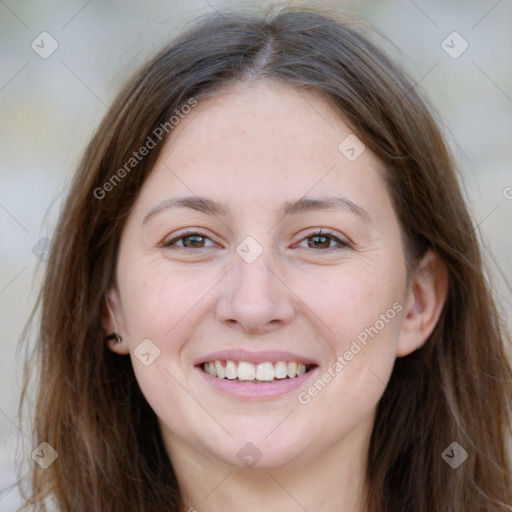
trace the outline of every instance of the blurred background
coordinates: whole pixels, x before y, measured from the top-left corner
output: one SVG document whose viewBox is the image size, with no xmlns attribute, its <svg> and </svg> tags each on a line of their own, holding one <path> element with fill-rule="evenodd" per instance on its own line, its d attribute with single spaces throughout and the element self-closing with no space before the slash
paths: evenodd
<svg viewBox="0 0 512 512">
<path fill-rule="evenodd" d="M 20 498 L 13 484 L 27 472 L 22 463 L 31 457 L 29 430 L 17 417 L 22 378 L 23 350 L 18 349 L 19 338 L 38 293 L 46 255 L 61 203 L 83 149 L 125 78 L 153 52 L 193 21 L 196 17 L 227 8 L 250 10 L 265 5 L 281 10 L 287 2 L 232 2 L 208 0 L 127 1 L 75 0 L 70 1 L 0 0 L 0 349 L 0 511 L 15 511 Z M 414 0 L 368 1 L 322 1 L 317 4 L 347 11 L 368 21 L 387 37 L 380 42 L 399 60 L 437 111 L 458 164 L 474 219 L 479 228 L 490 270 L 491 281 L 504 316 L 512 327 L 512 294 L 506 283 L 512 281 L 512 72 L 512 0 Z"/>
</svg>

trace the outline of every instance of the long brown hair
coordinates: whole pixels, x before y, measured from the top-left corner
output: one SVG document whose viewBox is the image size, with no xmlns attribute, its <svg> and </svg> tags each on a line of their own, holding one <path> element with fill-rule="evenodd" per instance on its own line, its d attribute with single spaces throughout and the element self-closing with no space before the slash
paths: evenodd
<svg viewBox="0 0 512 512">
<path fill-rule="evenodd" d="M 120 233 L 136 198 L 162 147 L 161 142 L 118 180 L 111 180 L 141 146 L 185 104 L 215 94 L 222 86 L 237 81 L 266 79 L 314 91 L 326 99 L 388 170 L 385 177 L 399 220 L 411 268 L 429 247 L 439 254 L 449 274 L 449 291 L 441 317 L 427 342 L 411 355 L 397 359 L 391 379 L 379 403 L 368 456 L 368 511 L 383 512 L 512 511 L 511 471 L 507 445 L 511 432 L 510 415 L 512 371 L 504 350 L 508 335 L 500 320 L 485 277 L 476 232 L 461 193 L 456 171 L 433 115 L 407 75 L 386 57 L 363 27 L 336 16 L 302 8 L 284 10 L 275 17 L 224 13 L 204 19 L 170 44 L 139 70 L 117 97 L 86 150 L 63 205 L 36 310 L 41 311 L 36 353 L 39 368 L 34 428 L 34 446 L 46 441 L 58 452 L 58 458 L 47 470 L 33 464 L 32 488 L 23 508 L 45 510 L 44 501 L 51 496 L 60 510 L 77 512 L 180 511 L 184 509 L 172 466 L 165 452 L 155 415 L 139 389 L 128 357 L 117 355 L 106 347 L 100 312 L 107 290 L 113 284 Z M 468 459 L 455 470 L 442 459 L 442 452 L 454 441 L 468 452 Z M 100 197 L 110 179 L 108 197 Z"/>
</svg>

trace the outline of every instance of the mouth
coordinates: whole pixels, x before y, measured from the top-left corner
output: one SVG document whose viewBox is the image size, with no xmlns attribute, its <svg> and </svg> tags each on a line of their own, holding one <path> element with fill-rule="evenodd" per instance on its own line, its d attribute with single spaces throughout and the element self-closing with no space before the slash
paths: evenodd
<svg viewBox="0 0 512 512">
<path fill-rule="evenodd" d="M 228 359 L 216 359 L 202 363 L 197 366 L 205 373 L 220 380 L 228 380 L 238 383 L 252 384 L 263 383 L 276 382 L 295 379 L 315 368 L 315 364 L 306 363 L 298 361 L 288 361 L 284 360 L 274 361 L 266 361 L 259 363 L 254 363 L 247 361 L 239 361 Z"/>
<path fill-rule="evenodd" d="M 254 351 L 243 349 L 227 349 L 201 356 L 193 362 L 198 373 L 203 377 L 202 381 L 211 389 L 231 399 L 247 401 L 276 400 L 282 399 L 314 379 L 320 368 L 318 362 L 300 354 L 281 350 L 267 351 Z"/>
</svg>

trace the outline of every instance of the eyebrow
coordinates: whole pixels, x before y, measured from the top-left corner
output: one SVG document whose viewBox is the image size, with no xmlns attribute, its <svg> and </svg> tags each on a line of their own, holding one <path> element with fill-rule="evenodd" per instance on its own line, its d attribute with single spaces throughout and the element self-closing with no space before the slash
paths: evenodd
<svg viewBox="0 0 512 512">
<path fill-rule="evenodd" d="M 304 214 L 312 211 L 343 210 L 357 216 L 367 223 L 371 223 L 370 215 L 360 206 L 346 198 L 338 197 L 312 198 L 303 198 L 298 199 L 281 203 L 279 210 L 283 216 Z M 188 196 L 177 198 L 171 198 L 163 200 L 149 211 L 144 218 L 142 224 L 146 223 L 159 212 L 173 208 L 188 208 L 208 214 L 217 216 L 229 214 L 229 209 L 226 203 L 222 203 L 206 197 L 194 196 Z"/>
</svg>

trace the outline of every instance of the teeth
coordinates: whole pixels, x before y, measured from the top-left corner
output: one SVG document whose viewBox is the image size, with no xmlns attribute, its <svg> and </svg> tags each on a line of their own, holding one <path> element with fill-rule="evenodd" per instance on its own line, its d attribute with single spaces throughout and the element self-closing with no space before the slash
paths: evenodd
<svg viewBox="0 0 512 512">
<path fill-rule="evenodd" d="M 238 379 L 241 380 L 254 380 L 256 377 L 256 373 L 254 365 L 247 362 L 240 362 L 238 366 Z"/>
<path fill-rule="evenodd" d="M 269 381 L 274 380 L 275 373 L 273 364 L 268 362 L 258 364 L 256 374 L 256 379 L 260 381 Z"/>
<path fill-rule="evenodd" d="M 297 370 L 297 363 L 295 362 L 289 362 L 287 366 L 287 373 L 288 377 L 292 378 L 296 376 Z"/>
<path fill-rule="evenodd" d="M 302 363 L 279 361 L 275 363 L 269 362 L 265 362 L 255 365 L 249 362 L 244 361 L 236 362 L 232 360 L 223 361 L 217 360 L 203 364 L 203 370 L 207 373 L 211 375 L 222 379 L 237 380 L 237 382 L 266 382 L 278 379 L 292 378 L 304 374 L 307 370 L 306 365 Z"/>
<path fill-rule="evenodd" d="M 280 361 L 276 363 L 275 368 L 275 378 L 286 378 L 287 376 L 287 366 L 286 362 Z"/>
<path fill-rule="evenodd" d="M 228 379 L 232 380 L 237 378 L 238 376 L 237 367 L 236 365 L 233 361 L 229 360 L 227 361 L 226 362 L 225 373 L 225 377 Z"/>
<path fill-rule="evenodd" d="M 220 361 L 216 360 L 214 364 L 215 364 L 216 372 L 218 373 L 215 375 L 219 378 L 225 378 L 225 370 L 223 366 L 221 365 Z"/>
</svg>

